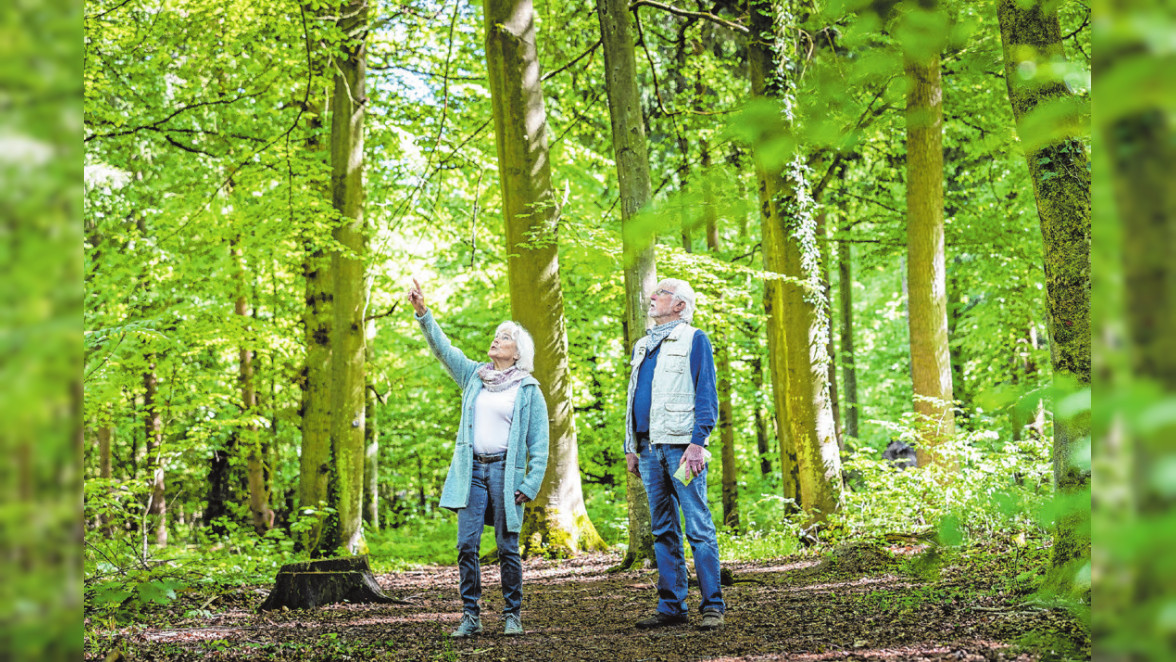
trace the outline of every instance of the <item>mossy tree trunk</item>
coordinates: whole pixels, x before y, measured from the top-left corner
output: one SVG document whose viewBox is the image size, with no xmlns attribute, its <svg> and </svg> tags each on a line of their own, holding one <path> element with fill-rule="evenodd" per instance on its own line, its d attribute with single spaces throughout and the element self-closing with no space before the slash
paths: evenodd
<svg viewBox="0 0 1176 662">
<path fill-rule="evenodd" d="M 535 501 L 527 506 L 521 536 L 523 553 L 562 556 L 605 547 L 603 541 L 589 519 L 582 494 L 568 357 L 568 348 L 558 256 L 559 208 L 552 188 L 544 106 L 537 52 L 534 8 L 530 0 L 488 0 L 483 4 L 486 50 L 507 241 L 508 273 L 513 318 L 531 333 L 536 344 L 535 373 L 546 399 L 550 418 L 550 443 L 546 476 Z"/>
<path fill-rule="evenodd" d="M 769 287 L 765 296 L 769 314 L 769 348 L 774 357 L 772 368 L 778 415 L 784 414 L 780 430 L 782 467 L 786 497 L 795 492 L 801 507 L 821 523 L 839 507 L 841 478 L 840 458 L 829 400 L 825 348 L 828 321 L 827 306 L 821 297 L 820 258 L 807 173 L 802 159 L 795 155 L 781 164 L 757 163 L 764 228 L 763 244 L 766 270 L 786 276 L 787 282 Z M 751 5 L 752 41 L 748 48 L 753 94 L 784 99 L 793 92 L 787 60 L 796 49 L 791 36 L 795 34 L 791 6 L 775 7 L 774 17 L 763 13 L 764 5 Z M 784 407 L 779 407 L 781 389 L 784 393 Z"/>
<path fill-rule="evenodd" d="M 1033 183 L 1043 241 L 1051 356 L 1055 383 L 1060 394 L 1090 386 L 1091 359 L 1090 295 L 1091 287 L 1091 171 L 1084 145 L 1078 135 L 1049 140 L 1025 132 L 1026 122 L 1037 111 L 1054 112 L 1073 97 L 1062 80 L 1024 80 L 1025 62 L 1042 65 L 1064 59 L 1060 26 L 1054 5 L 1032 4 L 1028 6 L 1014 0 L 1000 0 L 997 9 L 1004 55 L 1004 73 L 1012 109 L 1026 149 L 1026 160 Z M 1054 417 L 1053 468 L 1057 489 L 1063 494 L 1079 494 L 1090 486 L 1090 474 L 1075 463 L 1075 454 L 1090 433 L 1090 417 Z M 1057 568 L 1090 555 L 1089 519 L 1079 512 L 1062 518 L 1056 527 L 1051 559 Z M 1147 200 L 1157 191 L 1170 190 L 1168 164 L 1150 163 L 1154 190 L 1145 183 L 1137 192 Z M 1143 233 L 1133 235 L 1129 227 L 1124 236 L 1152 243 L 1153 250 L 1162 252 L 1164 264 L 1170 259 L 1171 235 L 1156 238 Z M 1133 156 L 1120 165 L 1130 169 L 1144 162 Z M 1146 149 L 1155 136 L 1142 135 L 1137 145 Z"/>
<path fill-rule="evenodd" d="M 331 118 L 332 203 L 341 218 L 333 234 L 340 247 L 331 255 L 333 310 L 331 337 L 331 475 L 327 486 L 328 502 L 335 512 L 328 522 L 316 555 L 329 554 L 342 547 L 353 553 L 365 550 L 361 515 L 363 499 L 365 406 L 365 339 L 364 316 L 366 297 L 364 262 L 366 243 L 363 178 L 364 166 L 364 127 L 367 101 L 365 81 L 367 49 L 368 9 L 367 0 L 352 0 L 345 7 L 338 25 L 344 36 L 343 57 L 336 57 Z"/>
<path fill-rule="evenodd" d="M 956 466 L 954 459 L 941 452 L 938 448 L 954 435 L 952 378 L 947 326 L 943 185 L 943 150 L 942 146 L 943 98 L 939 54 L 935 53 L 922 57 L 906 54 L 905 69 L 908 80 L 906 119 L 907 178 L 906 182 L 908 315 L 912 383 L 918 430 L 917 456 L 919 466 L 936 465 L 953 471 Z"/>
<path fill-rule="evenodd" d="M 608 95 L 614 154 L 617 167 L 622 223 L 622 239 L 624 256 L 625 310 L 623 329 L 625 348 L 630 351 L 647 330 L 647 298 L 657 284 L 655 235 L 636 236 L 634 229 L 635 216 L 650 202 L 651 182 L 647 142 L 637 83 L 633 36 L 628 3 L 622 0 L 597 0 L 597 11 L 601 29 L 606 91 Z M 642 479 L 625 470 L 628 523 L 628 551 L 620 566 L 626 569 L 635 565 L 654 565 L 653 542 L 647 498 Z"/>
<path fill-rule="evenodd" d="M 303 310 L 304 339 L 306 355 L 300 382 L 302 388 L 300 468 L 298 491 L 299 517 L 314 517 L 312 524 L 305 529 L 296 542 L 299 549 L 312 550 L 319 546 L 325 521 L 323 508 L 327 507 L 331 451 L 331 331 L 333 324 L 333 273 L 330 256 L 326 249 L 333 222 L 324 225 L 322 218 L 335 219 L 334 207 L 326 208 L 330 200 L 330 161 L 328 156 L 319 162 L 320 172 L 312 174 L 310 185 L 320 191 L 322 208 L 303 219 L 302 238 L 304 254 L 305 306 Z M 328 129 L 323 120 L 329 107 L 331 77 L 325 75 L 328 60 L 324 45 L 311 40 L 312 87 L 304 113 L 308 137 L 305 149 L 311 154 L 328 154 Z"/>
</svg>

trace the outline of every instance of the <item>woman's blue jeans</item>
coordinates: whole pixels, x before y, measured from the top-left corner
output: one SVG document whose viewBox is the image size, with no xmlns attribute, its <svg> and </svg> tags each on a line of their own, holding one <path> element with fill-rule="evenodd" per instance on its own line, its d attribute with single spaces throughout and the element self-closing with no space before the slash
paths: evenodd
<svg viewBox="0 0 1176 662">
<path fill-rule="evenodd" d="M 658 612 L 675 616 L 688 613 L 686 601 L 688 584 L 679 513 L 680 507 L 685 524 L 685 534 L 691 545 L 701 594 L 700 611 L 714 610 L 725 612 L 720 583 L 720 567 L 716 531 L 707 500 L 707 468 L 685 486 L 671 475 L 677 470 L 686 446 L 674 444 L 651 444 L 645 440 L 639 451 L 641 476 L 647 493 L 658 573 Z"/>
<path fill-rule="evenodd" d="M 509 505 L 503 502 L 505 460 L 485 464 L 474 459 L 472 466 L 472 482 L 467 506 L 458 511 L 458 557 L 461 594 L 464 612 L 473 615 L 480 615 L 479 601 L 482 591 L 479 558 L 479 548 L 487 513 L 491 513 L 494 524 L 504 600 L 504 613 L 519 614 L 521 609 L 522 585 L 521 559 L 519 553 L 519 533 L 507 531 L 506 507 L 514 507 L 513 500 Z"/>
</svg>

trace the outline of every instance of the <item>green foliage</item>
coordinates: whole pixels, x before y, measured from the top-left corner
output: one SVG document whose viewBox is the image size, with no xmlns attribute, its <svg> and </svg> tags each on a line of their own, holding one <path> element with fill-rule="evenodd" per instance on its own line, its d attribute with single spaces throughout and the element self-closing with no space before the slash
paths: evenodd
<svg viewBox="0 0 1176 662">
<path fill-rule="evenodd" d="M 426 565 L 450 565 L 456 563 L 457 518 L 447 511 L 439 516 L 412 516 L 395 530 L 372 531 L 365 534 L 370 550 L 370 562 L 377 572 L 394 572 Z M 480 546 L 480 554 L 485 555 L 495 549 L 495 538 L 493 529 L 489 527 L 483 531 Z"/>
<path fill-rule="evenodd" d="M 937 531 L 941 544 L 953 546 L 968 540 L 981 540 L 997 536 L 1024 535 L 1028 530 L 1041 535 L 1051 519 L 1039 521 L 1034 514 L 1045 510 L 1053 501 L 1050 439 L 1034 435 L 1020 440 L 1002 440 L 996 432 L 960 432 L 946 443 L 945 451 L 959 464 L 958 472 L 950 473 L 936 466 L 904 471 L 879 458 L 874 448 L 862 447 L 850 454 L 843 467 L 848 480 L 841 510 L 833 519 L 848 536 L 879 536 L 887 533 Z M 887 424 L 898 439 L 913 443 L 916 437 L 913 415 L 905 415 L 901 423 Z"/>
</svg>

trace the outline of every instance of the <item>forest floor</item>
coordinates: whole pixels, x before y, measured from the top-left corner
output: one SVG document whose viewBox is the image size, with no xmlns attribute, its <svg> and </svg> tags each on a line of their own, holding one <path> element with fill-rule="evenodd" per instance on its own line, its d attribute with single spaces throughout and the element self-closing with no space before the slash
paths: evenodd
<svg viewBox="0 0 1176 662">
<path fill-rule="evenodd" d="M 532 660 L 726 660 L 1000 660 L 1089 659 L 1089 633 L 1068 611 L 1025 600 L 1026 596 L 1004 590 L 1018 566 L 976 561 L 945 564 L 932 573 L 910 572 L 917 557 L 851 548 L 847 552 L 823 557 L 799 556 L 774 560 L 725 563 L 736 583 L 723 589 L 728 610 L 724 627 L 714 632 L 697 631 L 698 614 L 691 613 L 691 624 L 638 632 L 632 623 L 652 613 L 656 605 L 656 570 L 607 572 L 619 559 L 614 554 L 598 554 L 560 561 L 537 559 L 524 561 L 523 637 L 503 637 L 497 565 L 483 564 L 483 635 L 456 641 L 447 636 L 461 618 L 456 566 L 437 566 L 376 576 L 387 593 L 408 603 L 388 605 L 342 604 L 307 610 L 255 613 L 271 587 L 246 587 L 223 593 L 206 604 L 203 596 L 179 601 L 161 613 L 128 627 L 105 627 L 86 619 L 86 659 L 112 660 L 461 660 L 525 662 Z M 697 587 L 691 587 L 692 613 L 697 603 Z"/>
</svg>

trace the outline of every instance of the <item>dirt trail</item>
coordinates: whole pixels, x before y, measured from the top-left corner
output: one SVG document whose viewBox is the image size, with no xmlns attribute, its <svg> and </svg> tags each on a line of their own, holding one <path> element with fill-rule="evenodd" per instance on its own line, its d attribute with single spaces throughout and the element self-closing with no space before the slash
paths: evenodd
<svg viewBox="0 0 1176 662">
<path fill-rule="evenodd" d="M 1089 642 L 1064 611 L 1009 606 L 1001 597 L 978 597 L 988 579 L 958 573 L 929 584 L 885 571 L 863 575 L 849 563 L 833 570 L 813 559 L 800 558 L 724 564 L 735 573 L 736 584 L 725 588 L 726 625 L 716 632 L 702 633 L 690 625 L 651 631 L 635 631 L 633 622 L 651 613 L 656 605 L 655 571 L 606 572 L 618 557 L 600 554 L 564 561 L 531 560 L 524 563 L 523 637 L 503 637 L 497 566 L 484 567 L 483 635 L 458 642 L 446 637 L 460 619 L 456 567 L 439 567 L 377 576 L 388 594 L 410 600 L 410 605 L 337 605 L 311 611 L 252 613 L 265 598 L 265 589 L 241 591 L 218 603 L 222 611 L 209 618 L 181 620 L 168 629 L 137 629 L 86 641 L 87 659 L 102 659 L 115 648 L 132 660 L 396 660 L 466 660 L 523 662 L 533 660 L 983 660 L 1040 659 L 1009 645 L 1035 628 L 1070 634 L 1065 656 L 1089 656 Z M 697 588 L 691 587 L 692 607 L 697 605 Z"/>
</svg>

